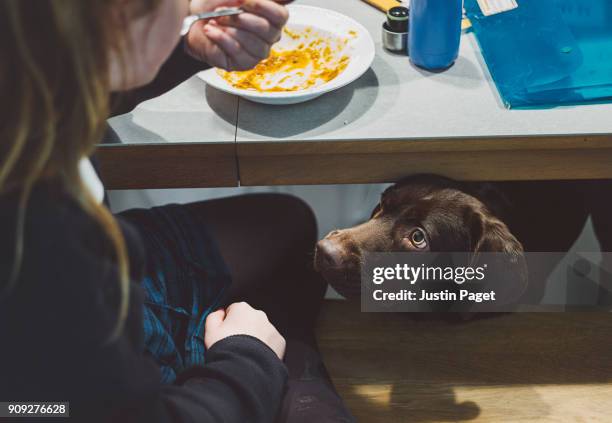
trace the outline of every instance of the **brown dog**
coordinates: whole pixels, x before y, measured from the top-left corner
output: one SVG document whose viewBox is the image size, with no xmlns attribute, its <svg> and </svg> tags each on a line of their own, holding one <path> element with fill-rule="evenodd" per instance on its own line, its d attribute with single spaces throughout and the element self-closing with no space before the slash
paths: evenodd
<svg viewBox="0 0 612 423">
<path fill-rule="evenodd" d="M 333 231 L 317 244 L 315 255 L 315 267 L 338 292 L 348 298 L 358 296 L 360 292 L 360 270 L 364 252 L 415 252 L 420 251 L 443 252 L 502 252 L 515 259 L 517 273 L 525 273 L 525 278 L 519 278 L 521 286 L 514 287 L 511 291 L 520 296 L 526 288 L 526 270 L 522 246 L 503 221 L 503 213 L 507 203 L 502 194 L 490 184 L 478 184 L 462 183 L 442 177 L 430 175 L 416 175 L 408 178 L 387 189 L 382 195 L 379 205 L 373 210 L 370 220 L 353 228 Z"/>
</svg>

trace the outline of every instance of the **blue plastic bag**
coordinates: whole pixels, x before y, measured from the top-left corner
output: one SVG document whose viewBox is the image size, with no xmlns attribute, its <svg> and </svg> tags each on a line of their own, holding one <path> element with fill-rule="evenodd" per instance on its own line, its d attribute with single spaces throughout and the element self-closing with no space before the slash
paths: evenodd
<svg viewBox="0 0 612 423">
<path fill-rule="evenodd" d="M 490 16 L 484 16 L 476 0 L 465 0 L 465 7 L 485 60 L 505 104 L 508 108 L 549 106 L 599 101 L 612 101 L 612 0 L 517 0 L 518 8 Z"/>
</svg>

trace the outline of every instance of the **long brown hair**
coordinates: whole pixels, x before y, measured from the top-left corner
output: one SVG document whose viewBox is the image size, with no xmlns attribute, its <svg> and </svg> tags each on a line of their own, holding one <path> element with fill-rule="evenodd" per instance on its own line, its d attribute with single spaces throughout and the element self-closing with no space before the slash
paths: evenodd
<svg viewBox="0 0 612 423">
<path fill-rule="evenodd" d="M 109 112 L 110 84 L 110 53 L 120 56 L 127 43 L 125 27 L 118 22 L 117 15 L 121 7 L 118 0 L 0 0 L 0 165 L 0 194 L 15 192 L 19 194 L 13 266 L 8 281 L 0 289 L 0 294 L 7 295 L 18 281 L 23 258 L 25 221 L 29 197 L 34 186 L 42 180 L 49 180 L 60 185 L 81 207 L 97 221 L 114 247 L 113 257 L 118 269 L 121 294 L 116 328 L 108 339 L 113 339 L 121 332 L 127 312 L 129 279 L 126 246 L 116 221 L 106 207 L 97 204 L 82 183 L 78 168 L 81 159 L 92 154 L 102 135 Z M 159 0 L 128 1 L 130 17 L 150 12 L 157 6 Z"/>
</svg>

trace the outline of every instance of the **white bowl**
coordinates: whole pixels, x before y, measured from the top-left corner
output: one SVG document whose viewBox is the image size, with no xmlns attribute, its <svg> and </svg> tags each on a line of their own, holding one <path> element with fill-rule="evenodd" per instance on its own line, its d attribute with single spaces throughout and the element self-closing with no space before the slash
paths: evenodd
<svg viewBox="0 0 612 423">
<path fill-rule="evenodd" d="M 298 91 L 282 92 L 262 92 L 235 88 L 231 85 L 218 74 L 217 69 L 210 69 L 197 75 L 211 86 L 222 91 L 239 96 L 254 102 L 277 105 L 295 104 L 311 100 L 324 94 L 346 86 L 359 78 L 370 68 L 375 56 L 375 44 L 369 32 L 360 24 L 351 18 L 337 12 L 317 7 L 293 5 L 288 6 L 290 17 L 287 25 L 289 29 L 298 29 L 306 27 L 310 27 L 315 31 L 326 33 L 339 37 L 346 37 L 353 30 L 355 35 L 350 38 L 346 53 L 351 58 L 347 68 L 334 79 L 321 85 Z M 283 36 L 278 45 L 288 44 L 287 37 Z"/>
</svg>

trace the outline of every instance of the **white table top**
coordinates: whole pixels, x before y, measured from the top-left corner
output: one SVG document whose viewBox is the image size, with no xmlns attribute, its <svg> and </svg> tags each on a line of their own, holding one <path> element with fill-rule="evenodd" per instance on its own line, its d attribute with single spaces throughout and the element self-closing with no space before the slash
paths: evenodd
<svg viewBox="0 0 612 423">
<path fill-rule="evenodd" d="M 345 88 L 304 104 L 289 106 L 269 106 L 252 103 L 217 91 L 195 77 L 161 97 L 143 103 L 132 113 L 111 119 L 110 124 L 123 143 L 164 142 L 198 143 L 257 142 L 280 140 L 405 140 L 431 138 L 524 136 L 601 134 L 612 133 L 612 104 L 587 105 L 534 110 L 508 110 L 504 108 L 484 64 L 473 35 L 463 35 L 459 58 L 453 67 L 443 73 L 429 73 L 413 67 L 406 56 L 394 55 L 382 49 L 380 31 L 384 14 L 359 0 L 301 0 L 299 3 L 329 8 L 351 16 L 369 29 L 376 43 L 377 54 L 373 66 L 362 78 Z"/>
<path fill-rule="evenodd" d="M 141 103 L 135 110 L 130 113 L 109 119 L 109 124 L 123 144 L 169 143 L 234 143 L 236 132 L 236 117 L 238 105 L 238 99 L 234 97 L 209 88 L 198 77 L 193 77 L 169 92 L 159 97 Z"/>
</svg>

